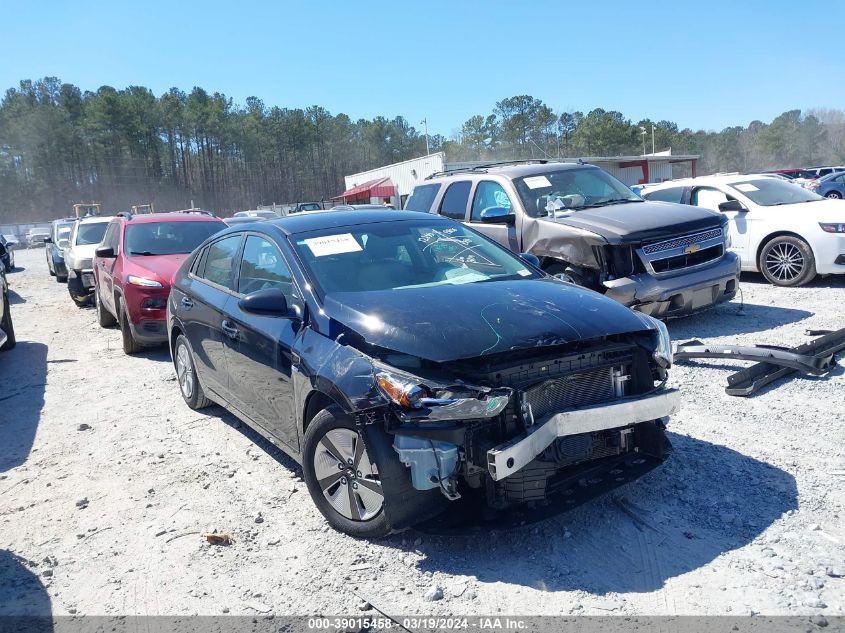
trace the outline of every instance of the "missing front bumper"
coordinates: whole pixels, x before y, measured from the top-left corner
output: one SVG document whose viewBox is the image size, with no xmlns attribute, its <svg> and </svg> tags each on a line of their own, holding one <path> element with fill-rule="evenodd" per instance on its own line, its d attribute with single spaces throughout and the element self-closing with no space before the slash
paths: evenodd
<svg viewBox="0 0 845 633">
<path fill-rule="evenodd" d="M 553 415 L 545 422 L 535 427 L 527 436 L 515 439 L 487 451 L 487 462 L 488 470 L 493 480 L 500 481 L 522 469 L 554 442 L 557 438 L 623 427 L 642 422 L 668 417 L 677 411 L 680 405 L 679 391 L 672 389 L 666 389 L 654 395 L 558 413 Z"/>
</svg>

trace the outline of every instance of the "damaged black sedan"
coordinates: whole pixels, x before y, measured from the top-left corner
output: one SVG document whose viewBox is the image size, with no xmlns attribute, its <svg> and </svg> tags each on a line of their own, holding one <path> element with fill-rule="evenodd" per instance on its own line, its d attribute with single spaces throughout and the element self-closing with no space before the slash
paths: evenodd
<svg viewBox="0 0 845 633">
<path fill-rule="evenodd" d="M 535 267 L 534 256 L 518 256 L 458 222 L 428 214 L 390 211 L 342 212 L 296 216 L 224 231 L 210 238 L 187 259 L 178 272 L 168 302 L 168 326 L 172 355 L 181 392 L 190 408 L 217 403 L 227 408 L 302 464 L 305 480 L 314 502 L 332 526 L 354 536 L 377 537 L 436 516 L 461 497 L 474 496 L 493 508 L 550 503 L 590 482 L 625 482 L 662 462 L 669 447 L 664 432 L 667 419 L 678 407 L 678 392 L 664 387 L 672 357 L 668 333 L 662 323 L 591 291 L 550 277 Z"/>
</svg>

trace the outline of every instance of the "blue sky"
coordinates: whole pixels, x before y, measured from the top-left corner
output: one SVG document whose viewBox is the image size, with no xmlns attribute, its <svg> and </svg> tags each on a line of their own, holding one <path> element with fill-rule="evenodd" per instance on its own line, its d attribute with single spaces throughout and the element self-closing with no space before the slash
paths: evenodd
<svg viewBox="0 0 845 633">
<path fill-rule="evenodd" d="M 436 0 L 268 2 L 244 0 L 233 2 L 172 0 L 106 1 L 0 0 L 0 89 L 17 86 L 19 79 L 56 76 L 85 90 L 143 84 L 159 95 L 173 85 L 187 91 L 196 85 L 227 94 L 239 104 L 253 94 L 269 105 L 298 108 L 317 104 L 355 118 L 403 115 L 416 127 L 427 117 L 431 133 L 452 134 L 470 115 L 491 113 L 496 100 L 519 94 L 535 95 L 555 110 L 618 110 L 630 118 L 672 119 L 683 128 L 712 129 L 770 119 L 791 108 L 845 107 L 845 45 L 842 33 L 845 3 L 828 2 L 823 10 L 800 8 L 792 1 L 605 2 Z"/>
</svg>

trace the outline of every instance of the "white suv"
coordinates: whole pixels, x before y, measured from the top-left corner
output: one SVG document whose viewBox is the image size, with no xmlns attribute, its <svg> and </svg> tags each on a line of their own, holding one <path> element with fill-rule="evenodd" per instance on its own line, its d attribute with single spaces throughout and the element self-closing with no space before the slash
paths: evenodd
<svg viewBox="0 0 845 633">
<path fill-rule="evenodd" d="M 759 271 L 771 283 L 781 286 L 802 286 L 819 274 L 845 274 L 845 201 L 827 199 L 791 183 L 767 176 L 731 175 L 703 177 L 671 181 L 644 188 L 640 195 L 649 200 L 695 205 L 720 212 L 729 219 L 730 249 L 740 255 L 742 271 Z"/>
<path fill-rule="evenodd" d="M 67 285 L 70 296 L 78 306 L 87 305 L 90 301 L 94 288 L 93 265 L 94 251 L 101 241 L 112 217 L 90 216 L 75 222 L 70 239 L 70 246 L 65 252 L 64 256 L 67 269 Z"/>
</svg>

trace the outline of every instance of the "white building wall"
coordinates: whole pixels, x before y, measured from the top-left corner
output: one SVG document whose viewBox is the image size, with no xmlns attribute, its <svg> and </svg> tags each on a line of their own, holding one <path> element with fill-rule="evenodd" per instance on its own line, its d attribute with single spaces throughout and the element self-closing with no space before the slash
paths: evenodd
<svg viewBox="0 0 845 633">
<path fill-rule="evenodd" d="M 348 176 L 345 176 L 345 188 L 348 190 L 365 182 L 381 178 L 389 177 L 395 186 L 399 198 L 409 195 L 415 184 L 433 173 L 445 170 L 445 155 L 442 151 L 426 156 L 401 162 Z"/>
</svg>

